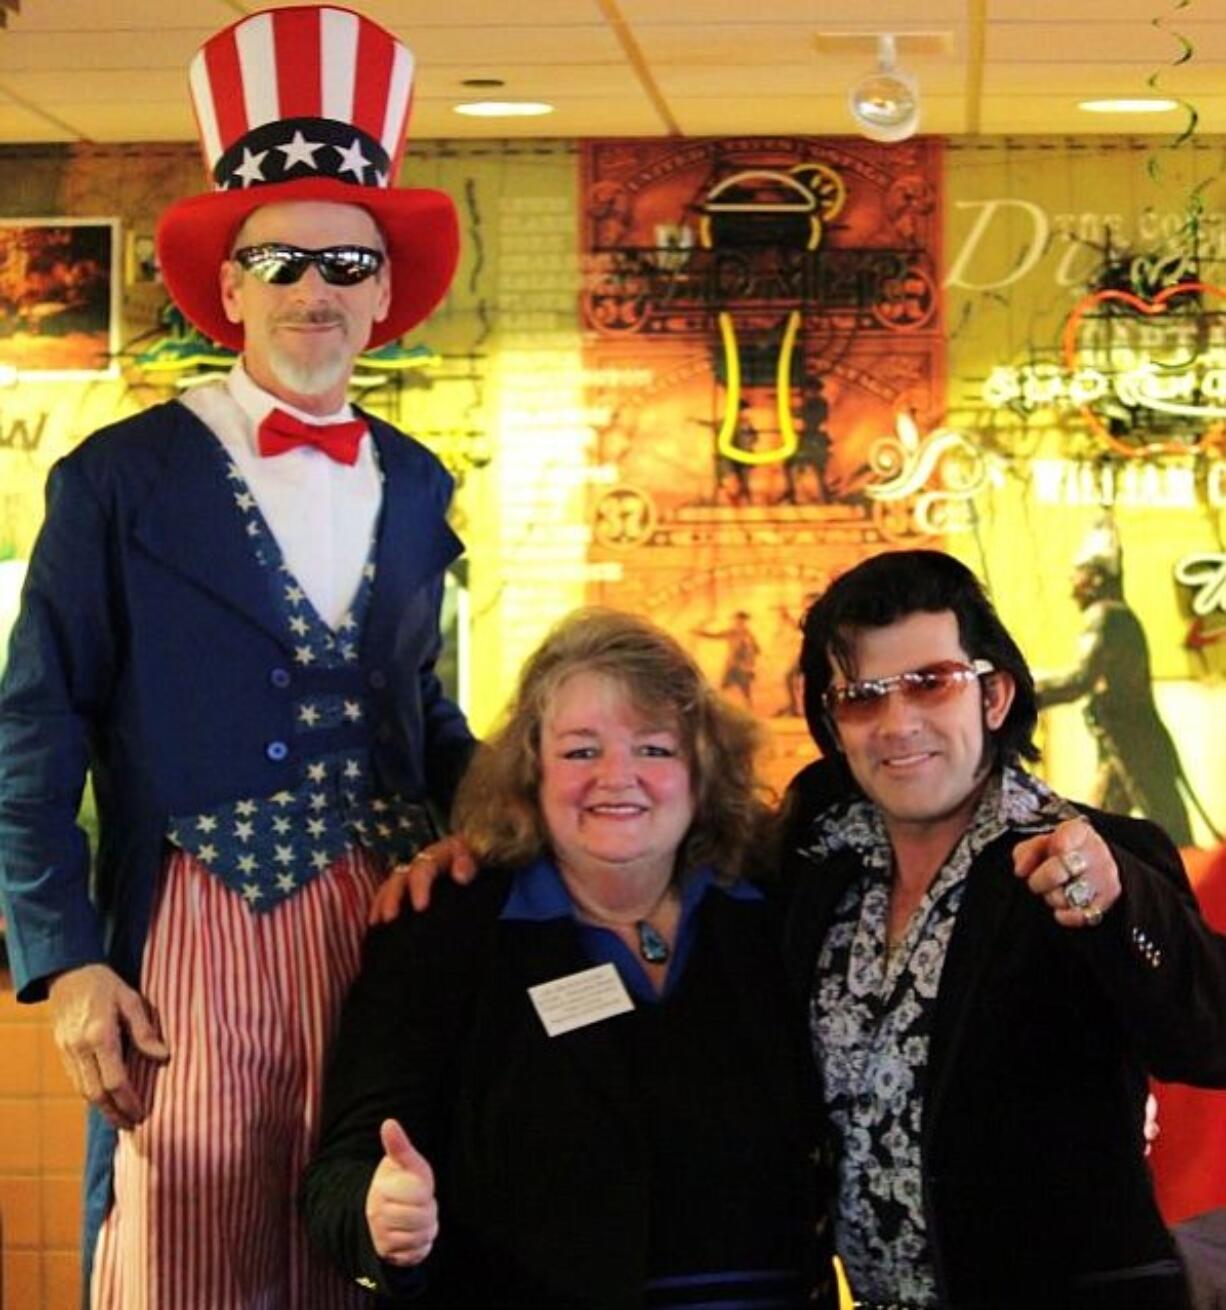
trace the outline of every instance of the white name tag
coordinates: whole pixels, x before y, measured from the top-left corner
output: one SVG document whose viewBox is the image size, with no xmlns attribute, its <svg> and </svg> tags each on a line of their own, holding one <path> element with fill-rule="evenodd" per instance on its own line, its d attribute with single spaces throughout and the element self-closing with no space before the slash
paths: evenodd
<svg viewBox="0 0 1226 1310">
<path fill-rule="evenodd" d="M 613 964 L 607 963 L 528 988 L 529 995 L 548 1035 L 554 1037 L 613 1016 L 634 1010 L 634 1006 Z"/>
</svg>

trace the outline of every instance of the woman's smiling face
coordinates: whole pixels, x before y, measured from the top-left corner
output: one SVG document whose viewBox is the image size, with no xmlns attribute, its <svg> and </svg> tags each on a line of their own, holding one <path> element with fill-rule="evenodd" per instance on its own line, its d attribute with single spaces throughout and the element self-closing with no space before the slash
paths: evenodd
<svg viewBox="0 0 1226 1310">
<path fill-rule="evenodd" d="M 587 872 L 625 871 L 629 875 L 671 875 L 678 850 L 693 822 L 694 802 L 689 763 L 675 722 L 648 720 L 631 702 L 620 682 L 602 673 L 578 672 L 560 684 L 550 700 L 541 727 L 539 802 L 554 853 L 562 869 L 580 878 Z"/>
</svg>

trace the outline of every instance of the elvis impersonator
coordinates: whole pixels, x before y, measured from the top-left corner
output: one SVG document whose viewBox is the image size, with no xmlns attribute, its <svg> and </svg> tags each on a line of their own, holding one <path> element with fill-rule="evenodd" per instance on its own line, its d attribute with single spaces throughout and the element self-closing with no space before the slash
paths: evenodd
<svg viewBox="0 0 1226 1310">
<path fill-rule="evenodd" d="M 446 293 L 459 253 L 453 202 L 437 191 L 397 188 L 413 82 L 411 52 L 387 31 L 346 8 L 306 5 L 251 14 L 206 42 L 190 66 L 191 92 L 214 190 L 171 205 L 156 233 L 161 270 L 174 301 L 205 335 L 243 353 L 230 375 L 92 435 L 54 467 L 0 694 L 0 890 L 19 999 L 50 1002 L 57 1041 L 74 1084 L 89 1103 L 85 1259 L 90 1304 L 115 1310 L 337 1307 L 362 1303 L 363 1294 L 310 1254 L 295 1213 L 298 1176 L 313 1146 L 322 1063 L 343 995 L 356 969 L 370 898 L 383 873 L 432 837 L 431 806 L 445 808 L 472 749 L 471 732 L 435 676 L 443 573 L 461 547 L 445 520 L 452 480 L 423 446 L 345 401 L 355 357 L 419 323 Z M 75 818 L 88 772 L 95 788 L 101 833 L 94 868 Z"/>
</svg>

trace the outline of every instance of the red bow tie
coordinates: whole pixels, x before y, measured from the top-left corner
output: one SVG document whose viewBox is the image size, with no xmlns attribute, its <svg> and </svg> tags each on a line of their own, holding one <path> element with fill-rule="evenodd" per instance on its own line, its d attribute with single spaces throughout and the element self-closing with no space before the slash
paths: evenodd
<svg viewBox="0 0 1226 1310">
<path fill-rule="evenodd" d="M 352 466 L 356 461 L 360 442 L 367 429 L 366 423 L 358 419 L 324 424 L 309 424 L 278 408 L 273 408 L 261 422 L 258 431 L 258 446 L 260 455 L 266 457 L 279 455 L 301 446 L 313 446 L 337 462 Z"/>
</svg>

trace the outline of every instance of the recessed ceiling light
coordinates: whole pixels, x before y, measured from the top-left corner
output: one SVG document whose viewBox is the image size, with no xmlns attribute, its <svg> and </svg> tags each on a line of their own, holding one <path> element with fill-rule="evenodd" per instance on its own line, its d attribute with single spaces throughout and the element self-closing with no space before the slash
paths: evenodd
<svg viewBox="0 0 1226 1310">
<path fill-rule="evenodd" d="M 1084 111 L 1096 113 L 1135 114 L 1158 113 L 1166 112 L 1178 108 L 1178 102 L 1172 99 L 1151 97 L 1147 98 L 1109 98 L 1080 101 L 1078 107 Z"/>
<path fill-rule="evenodd" d="M 545 102 L 487 100 L 461 103 L 454 106 L 455 112 L 468 116 L 483 117 L 524 117 L 545 115 L 554 112 L 554 106 Z"/>
</svg>

